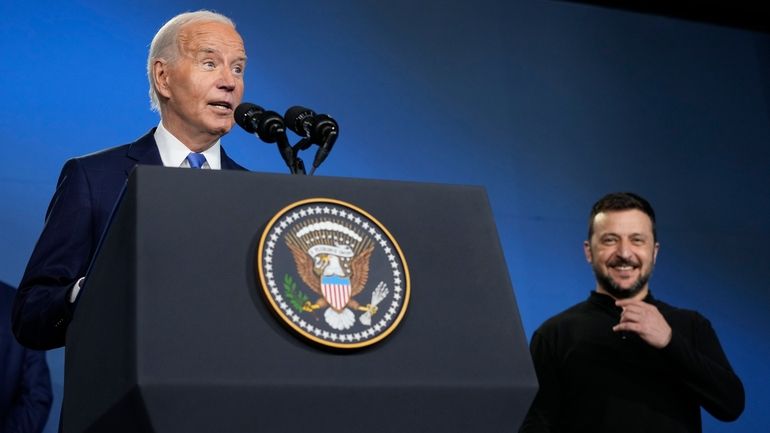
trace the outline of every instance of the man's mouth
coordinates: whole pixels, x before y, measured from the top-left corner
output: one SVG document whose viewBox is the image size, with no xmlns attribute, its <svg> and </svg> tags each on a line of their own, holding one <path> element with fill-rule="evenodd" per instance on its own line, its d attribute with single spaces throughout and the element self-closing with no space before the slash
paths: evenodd
<svg viewBox="0 0 770 433">
<path fill-rule="evenodd" d="M 619 259 L 620 260 L 615 260 L 609 263 L 608 267 L 621 272 L 626 272 L 631 271 L 641 266 L 640 265 L 631 261 L 627 260 Z"/>
<path fill-rule="evenodd" d="M 233 105 L 228 102 L 224 101 L 213 101 L 215 102 L 211 102 L 207 105 L 214 107 L 216 110 L 226 112 L 232 111 L 232 106 Z"/>
</svg>

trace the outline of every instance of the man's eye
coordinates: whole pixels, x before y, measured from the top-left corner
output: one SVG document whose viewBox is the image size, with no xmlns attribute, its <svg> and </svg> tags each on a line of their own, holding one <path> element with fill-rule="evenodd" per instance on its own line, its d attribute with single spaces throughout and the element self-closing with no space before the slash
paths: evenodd
<svg viewBox="0 0 770 433">
<path fill-rule="evenodd" d="M 234 73 L 239 75 L 243 73 L 243 67 L 241 66 L 236 66 L 232 68 Z"/>
<path fill-rule="evenodd" d="M 214 69 L 216 66 L 215 62 L 211 61 L 204 61 L 203 64 L 204 68 L 209 69 Z"/>
</svg>

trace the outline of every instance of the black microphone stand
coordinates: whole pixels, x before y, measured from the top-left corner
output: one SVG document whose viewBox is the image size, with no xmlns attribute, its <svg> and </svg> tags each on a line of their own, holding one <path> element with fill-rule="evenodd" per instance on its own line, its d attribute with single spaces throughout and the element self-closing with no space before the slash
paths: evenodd
<svg viewBox="0 0 770 433">
<path fill-rule="evenodd" d="M 303 160 L 301 158 L 297 157 L 296 156 L 294 163 L 294 165 L 292 169 L 293 170 L 292 174 L 295 174 L 306 175 L 306 172 Z"/>
<path fill-rule="evenodd" d="M 298 155 L 298 142 L 295 146 L 291 146 L 284 129 L 282 127 L 276 138 L 278 149 L 290 170 L 290 173 L 294 175 L 300 174 L 301 175 L 306 175 L 306 172 L 303 160 Z"/>
<path fill-rule="evenodd" d="M 297 156 L 299 151 L 307 149 L 313 144 L 310 139 L 305 137 L 300 140 L 292 147 L 292 151 L 295 159 L 295 168 L 297 172 L 293 174 L 300 174 L 305 175 L 306 173 L 304 163 L 302 159 Z"/>
</svg>

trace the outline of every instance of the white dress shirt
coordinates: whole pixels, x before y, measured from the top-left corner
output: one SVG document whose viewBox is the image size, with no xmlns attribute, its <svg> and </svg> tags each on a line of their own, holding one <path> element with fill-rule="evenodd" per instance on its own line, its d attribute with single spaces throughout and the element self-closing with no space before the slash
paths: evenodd
<svg viewBox="0 0 770 433">
<path fill-rule="evenodd" d="M 164 166 L 169 167 L 179 167 L 190 168 L 189 161 L 186 159 L 191 150 L 187 147 L 166 129 L 161 120 L 154 134 L 154 137 Z M 218 170 L 221 169 L 221 163 L 220 140 L 218 139 L 213 145 L 201 153 L 205 156 L 206 161 L 201 168 Z"/>
</svg>

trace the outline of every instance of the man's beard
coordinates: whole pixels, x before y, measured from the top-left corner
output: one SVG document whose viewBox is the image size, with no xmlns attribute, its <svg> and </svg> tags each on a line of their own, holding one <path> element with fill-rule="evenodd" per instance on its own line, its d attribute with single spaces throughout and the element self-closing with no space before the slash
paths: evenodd
<svg viewBox="0 0 770 433">
<path fill-rule="evenodd" d="M 641 274 L 631 287 L 625 289 L 619 286 L 608 274 L 604 274 L 598 267 L 594 265 L 593 270 L 598 284 L 608 293 L 613 297 L 617 299 L 627 299 L 636 296 L 645 287 L 651 276 L 652 272 L 652 266 L 648 272 Z M 634 263 L 623 259 L 619 259 L 610 263 L 609 266 L 635 265 Z"/>
</svg>

